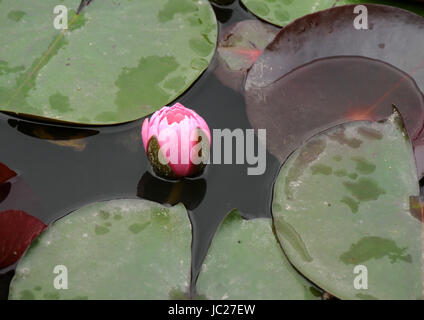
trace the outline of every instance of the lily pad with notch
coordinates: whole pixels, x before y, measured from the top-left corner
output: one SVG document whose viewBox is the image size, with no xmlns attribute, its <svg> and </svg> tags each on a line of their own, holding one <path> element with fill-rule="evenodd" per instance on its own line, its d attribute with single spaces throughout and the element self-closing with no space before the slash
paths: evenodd
<svg viewBox="0 0 424 320">
<path fill-rule="evenodd" d="M 273 233 L 271 219 L 263 218 L 248 220 L 243 219 L 238 210 L 234 210 L 229 213 L 221 224 L 214 238 L 203 266 L 197 282 L 197 290 L 200 296 L 209 299 L 270 299 L 274 300 L 283 299 L 317 299 L 321 298 L 321 293 L 317 288 L 304 278 L 292 267 L 282 251 Z"/>
<path fill-rule="evenodd" d="M 423 252 L 421 242 L 422 222 L 410 213 L 410 197 L 420 195 L 412 147 L 399 115 L 396 111 L 389 119 L 383 122 L 358 121 L 337 126 L 312 138 L 291 155 L 280 171 L 274 188 L 273 215 L 275 229 L 279 240 L 289 259 L 300 272 L 324 290 L 341 299 L 367 299 L 371 297 L 379 299 L 421 299 L 423 293 L 422 256 Z M 359 275 L 358 285 L 354 283 Z M 363 275 L 365 266 L 367 274 Z M 356 270 L 359 265 L 362 271 Z"/>
</svg>

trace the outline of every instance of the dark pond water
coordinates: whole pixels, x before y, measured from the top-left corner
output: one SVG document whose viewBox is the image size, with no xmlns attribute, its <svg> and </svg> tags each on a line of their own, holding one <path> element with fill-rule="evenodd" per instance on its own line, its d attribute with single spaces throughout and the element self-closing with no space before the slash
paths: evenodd
<svg viewBox="0 0 424 320">
<path fill-rule="evenodd" d="M 48 224 L 86 205 L 97 201 L 121 198 L 142 198 L 162 203 L 174 204 L 182 201 L 189 211 L 193 227 L 192 268 L 192 289 L 214 233 L 222 220 L 231 209 L 238 207 L 246 218 L 271 216 L 272 187 L 281 164 L 271 153 L 267 154 L 266 171 L 264 175 L 252 176 L 247 175 L 248 165 L 209 165 L 202 177 L 178 182 L 170 182 L 157 178 L 153 173 L 147 160 L 142 144 L 140 132 L 143 119 L 125 124 L 106 127 L 72 126 L 55 125 L 16 117 L 0 113 L 0 161 L 16 171 L 24 182 L 31 188 L 33 195 L 41 203 L 41 209 L 34 212 L 28 212 Z M 193 109 L 205 118 L 211 129 L 246 129 L 251 128 L 247 117 L 245 103 L 243 95 L 223 85 L 214 75 L 215 60 L 209 68 L 188 91 L 177 100 L 184 105 Z M 238 21 L 255 18 L 236 1 L 231 5 L 214 7 L 221 29 Z M 13 267 L 0 272 L 0 299 L 7 299 L 9 283 L 13 275 Z M 178 198 L 171 196 L 176 188 L 182 190 Z M 68 141 L 67 146 L 62 145 L 64 140 Z M 0 213 L 3 208 L 0 201 Z"/>
</svg>

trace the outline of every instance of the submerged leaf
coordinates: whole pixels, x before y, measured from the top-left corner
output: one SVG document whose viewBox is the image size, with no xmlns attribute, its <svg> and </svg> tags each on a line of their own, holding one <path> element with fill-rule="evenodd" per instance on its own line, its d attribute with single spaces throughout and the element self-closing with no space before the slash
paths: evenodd
<svg viewBox="0 0 424 320">
<path fill-rule="evenodd" d="M 289 158 L 280 171 L 274 190 L 273 217 L 278 238 L 290 260 L 300 272 L 323 289 L 340 298 L 351 299 L 374 297 L 380 299 L 416 299 L 422 297 L 421 222 L 410 214 L 409 196 L 418 196 L 419 190 L 412 148 L 406 133 L 402 127 L 399 115 L 395 114 L 383 123 L 358 121 L 338 126 L 315 137 L 306 143 Z M 368 289 L 355 288 L 354 281 L 359 274 L 354 272 L 357 265 L 366 266 L 368 273 Z M 357 146 L 344 142 L 357 140 Z"/>
<path fill-rule="evenodd" d="M 20 262 L 10 288 L 10 299 L 50 299 L 54 297 L 60 299 L 134 299 L 173 299 L 176 291 L 187 297 L 190 277 L 191 225 L 186 211 L 182 205 L 169 208 L 144 200 L 114 200 L 90 205 L 71 214 L 55 223 L 44 232 L 31 247 Z M 56 265 L 62 265 L 67 268 L 69 283 L 68 290 L 56 290 L 52 283 L 57 275 L 53 271 Z"/>
<path fill-rule="evenodd" d="M 264 218 L 249 220 L 243 220 L 238 211 L 231 211 L 221 225 L 213 241 L 199 277 L 197 286 L 199 294 L 209 299 L 316 299 L 320 298 L 320 292 L 294 269 L 287 260 L 273 234 L 271 220 Z"/>
<path fill-rule="evenodd" d="M 75 11 L 78 1 L 66 0 L 59 3 L 69 8 L 68 29 L 64 31 L 54 29 L 52 9 L 59 4 L 54 0 L 42 0 L 35 5 L 33 0 L 2 0 L 0 4 L 0 28 L 3 35 L 0 40 L 0 110 L 60 121 L 95 124 L 112 124 L 134 120 L 149 114 L 172 101 L 188 88 L 207 67 L 214 53 L 217 35 L 217 24 L 211 5 L 205 0 L 171 0 L 137 1 L 128 0 L 114 1 L 93 1 L 76 16 Z M 10 14 L 17 10 L 23 14 Z"/>
<path fill-rule="evenodd" d="M 237 23 L 231 26 L 222 33 L 218 46 L 218 66 L 215 72 L 219 80 L 236 91 L 242 89 L 242 83 L 246 75 L 248 70 L 258 58 L 264 48 L 268 45 L 278 32 L 279 29 L 264 23 L 257 20 L 246 20 Z"/>
<path fill-rule="evenodd" d="M 32 122 L 20 120 L 8 120 L 9 124 L 20 132 L 28 136 L 47 141 L 58 146 L 72 148 L 77 151 L 83 151 L 87 145 L 87 138 L 98 134 L 100 131 L 89 129 L 84 129 L 80 128 L 59 126 Z"/>
</svg>

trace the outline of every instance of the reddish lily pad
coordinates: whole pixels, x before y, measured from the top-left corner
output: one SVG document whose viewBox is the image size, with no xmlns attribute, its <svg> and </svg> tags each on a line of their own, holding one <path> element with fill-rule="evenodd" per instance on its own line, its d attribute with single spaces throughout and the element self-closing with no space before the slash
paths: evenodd
<svg viewBox="0 0 424 320">
<path fill-rule="evenodd" d="M 33 239 L 39 235 L 46 227 L 44 223 L 35 217 L 28 214 L 29 213 L 40 214 L 40 204 L 33 194 L 29 186 L 23 181 L 22 177 L 18 176 L 15 172 L 2 163 L 0 163 L 0 270 L 9 266 L 17 262 L 31 243 Z"/>
<path fill-rule="evenodd" d="M 282 161 L 304 141 L 315 134 L 338 124 L 352 120 L 380 120 L 388 117 L 392 111 L 392 105 L 396 104 L 405 121 L 405 125 L 415 147 L 424 144 L 424 137 L 422 130 L 424 119 L 424 99 L 422 93 L 424 89 L 424 58 L 418 52 L 424 52 L 424 18 L 407 11 L 393 7 L 377 5 L 367 5 L 370 25 L 370 30 L 356 30 L 353 26 L 354 6 L 342 6 L 309 15 L 295 21 L 283 29 L 268 46 L 249 71 L 245 84 L 247 111 L 249 119 L 254 128 L 267 128 L 268 146 L 270 151 Z M 424 162 L 418 162 L 419 172 L 421 174 Z"/>
<path fill-rule="evenodd" d="M 32 242 L 47 226 L 36 218 L 22 211 L 8 210 L 9 211 L 0 212 L 0 269 L 2 269 L 17 262 Z"/>
<path fill-rule="evenodd" d="M 12 170 L 10 169 L 5 165 L 0 162 L 0 183 L 6 182 L 6 181 L 15 176 L 16 176 L 16 173 Z"/>
</svg>

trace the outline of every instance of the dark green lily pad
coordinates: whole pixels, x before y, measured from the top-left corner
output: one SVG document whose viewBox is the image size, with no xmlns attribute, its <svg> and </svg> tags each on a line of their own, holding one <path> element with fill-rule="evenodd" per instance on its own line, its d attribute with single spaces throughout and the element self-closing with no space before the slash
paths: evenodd
<svg viewBox="0 0 424 320">
<path fill-rule="evenodd" d="M 318 11 L 331 8 L 337 6 L 353 4 L 383 4 L 402 8 L 424 15 L 424 9 L 422 5 L 413 3 L 400 0 L 364 0 L 300 0 L 241 0 L 246 7 L 254 14 L 264 20 L 279 26 L 285 26 L 295 20 L 303 16 L 314 13 Z"/>
<path fill-rule="evenodd" d="M 249 220 L 243 220 L 238 211 L 231 211 L 222 223 L 214 239 L 201 271 L 197 284 L 197 290 L 201 297 L 211 299 L 317 299 L 321 296 L 320 292 L 309 282 L 301 276 L 290 264 L 284 255 L 273 233 L 271 220 L 264 218 Z"/>
<path fill-rule="evenodd" d="M 5 0 L 0 3 L 0 27 L 3 35 L 0 40 L 0 110 L 46 118 L 51 120 L 92 124 L 112 124 L 134 120 L 149 114 L 175 99 L 191 85 L 207 67 L 214 53 L 217 35 L 217 23 L 212 9 L 207 0 L 103 1 L 93 1 L 78 15 L 74 15 L 80 0 L 65 0 L 60 2 L 53 0 L 38 1 L 36 5 L 30 0 L 21 1 Z M 56 30 L 53 26 L 53 8 L 59 4 L 69 8 L 68 31 Z"/>
<path fill-rule="evenodd" d="M 420 193 L 411 143 L 401 124 L 400 117 L 396 112 L 390 119 L 382 123 L 361 121 L 338 126 L 314 137 L 292 155 L 280 171 L 274 190 L 273 215 L 276 232 L 284 250 L 295 267 L 309 279 L 331 294 L 344 299 L 367 299 L 371 296 L 380 299 L 422 299 L 422 253 L 421 240 L 422 224 L 410 213 L 410 196 L 416 196 Z M 355 275 L 354 270 L 357 265 L 366 266 L 368 273 L 368 290 L 354 288 Z"/>
<path fill-rule="evenodd" d="M 191 225 L 186 211 L 181 204 L 170 208 L 144 200 L 115 200 L 90 205 L 73 213 L 50 226 L 32 245 L 20 262 L 10 288 L 10 299 L 165 299 L 187 297 L 190 279 L 191 247 Z M 68 275 L 68 289 L 55 289 L 53 280 L 59 275 L 52 272 L 57 265 L 66 266 Z"/>
</svg>

